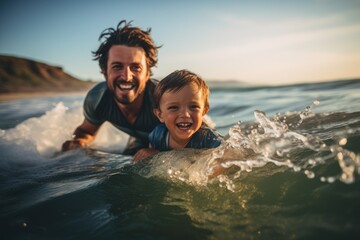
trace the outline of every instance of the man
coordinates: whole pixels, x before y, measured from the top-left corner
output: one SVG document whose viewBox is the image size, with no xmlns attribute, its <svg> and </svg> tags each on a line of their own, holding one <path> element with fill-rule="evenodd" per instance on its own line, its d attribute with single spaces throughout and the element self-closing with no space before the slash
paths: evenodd
<svg viewBox="0 0 360 240">
<path fill-rule="evenodd" d="M 132 142 L 123 153 L 128 154 L 133 154 L 142 148 L 148 148 L 148 135 L 159 122 L 157 118 L 153 114 L 151 101 L 156 82 L 149 78 L 152 74 L 151 68 L 155 66 L 157 62 L 158 48 L 154 43 L 150 35 L 151 29 L 144 31 L 136 27 L 131 27 L 131 22 L 128 23 L 123 20 L 118 25 L 116 29 L 112 28 L 108 28 L 100 34 L 99 41 L 103 40 L 97 51 L 93 52 L 94 60 L 98 60 L 102 72 L 106 81 L 98 84 L 90 90 L 85 99 L 83 108 L 85 118 L 81 125 L 77 127 L 73 134 L 73 139 L 67 141 L 63 144 L 62 149 L 64 151 L 86 146 L 93 141 L 98 130 L 103 123 L 107 121 L 124 132 L 136 138 L 130 138 Z M 147 156 L 147 151 L 153 151 L 149 149 L 143 149 L 136 154 L 135 158 L 143 158 Z"/>
</svg>

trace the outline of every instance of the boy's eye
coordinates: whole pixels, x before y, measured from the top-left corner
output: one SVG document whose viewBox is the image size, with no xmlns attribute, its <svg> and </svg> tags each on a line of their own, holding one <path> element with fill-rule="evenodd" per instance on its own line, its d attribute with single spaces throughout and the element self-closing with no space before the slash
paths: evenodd
<svg viewBox="0 0 360 240">
<path fill-rule="evenodd" d="M 200 109 L 200 106 L 198 105 L 191 105 L 190 108 L 193 109 Z"/>
</svg>

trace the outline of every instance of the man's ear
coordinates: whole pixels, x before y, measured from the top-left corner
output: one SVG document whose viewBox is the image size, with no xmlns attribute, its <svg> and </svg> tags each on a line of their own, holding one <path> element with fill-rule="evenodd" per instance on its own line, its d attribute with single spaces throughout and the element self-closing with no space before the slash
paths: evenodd
<svg viewBox="0 0 360 240">
<path fill-rule="evenodd" d="M 159 122 L 162 122 L 163 124 L 164 120 L 162 117 L 162 113 L 160 109 L 156 108 L 154 108 L 153 111 L 154 115 L 161 121 Z"/>
<path fill-rule="evenodd" d="M 108 78 L 106 69 L 101 68 L 101 72 L 103 75 L 105 79 L 106 80 L 107 80 L 107 76 Z"/>
</svg>

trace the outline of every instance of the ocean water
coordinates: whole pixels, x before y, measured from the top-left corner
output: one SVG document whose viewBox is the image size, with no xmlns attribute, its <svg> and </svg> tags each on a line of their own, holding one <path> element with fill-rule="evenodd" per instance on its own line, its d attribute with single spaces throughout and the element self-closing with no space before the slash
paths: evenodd
<svg viewBox="0 0 360 240">
<path fill-rule="evenodd" d="M 62 144 L 82 120 L 82 103 L 84 96 L 51 97 L 0 102 L 0 239 L 360 239 L 360 79 L 331 82 L 271 87 L 224 86 L 211 89 L 210 103 L 211 107 L 208 118 L 225 138 L 223 144 L 216 149 L 202 150 L 188 149 L 161 153 L 137 165 L 132 163 L 132 157 L 120 154 L 129 138 L 108 124 L 103 126 L 91 148 L 59 153 Z M 223 173 L 216 176 L 212 173 L 220 167 Z"/>
</svg>

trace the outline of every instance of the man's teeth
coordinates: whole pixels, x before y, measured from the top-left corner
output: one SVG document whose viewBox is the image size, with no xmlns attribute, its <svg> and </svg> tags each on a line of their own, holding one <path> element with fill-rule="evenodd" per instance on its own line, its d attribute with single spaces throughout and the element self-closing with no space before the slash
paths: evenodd
<svg viewBox="0 0 360 240">
<path fill-rule="evenodd" d="M 180 128 L 188 128 L 193 124 L 189 123 L 179 123 L 176 125 Z"/>
<path fill-rule="evenodd" d="M 135 86 L 132 84 L 118 84 L 118 87 L 122 90 L 129 90 L 133 88 Z"/>
</svg>

